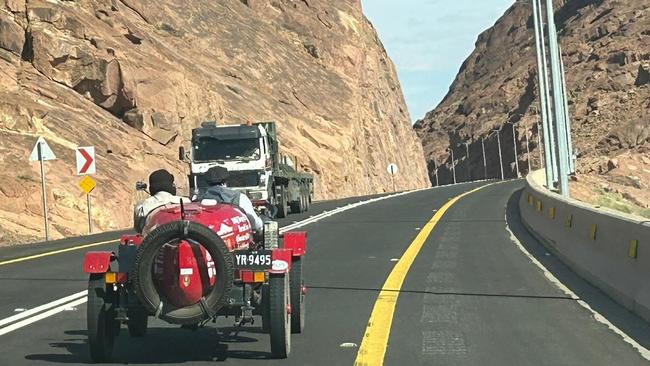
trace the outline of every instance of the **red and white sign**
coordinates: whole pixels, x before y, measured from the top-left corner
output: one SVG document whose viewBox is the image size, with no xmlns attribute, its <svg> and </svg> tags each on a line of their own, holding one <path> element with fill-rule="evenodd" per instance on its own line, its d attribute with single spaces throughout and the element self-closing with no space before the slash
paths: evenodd
<svg viewBox="0 0 650 366">
<path fill-rule="evenodd" d="M 88 175 L 96 173 L 95 156 L 95 150 L 93 146 L 88 147 L 80 147 L 76 148 L 76 157 L 77 175 Z"/>
</svg>

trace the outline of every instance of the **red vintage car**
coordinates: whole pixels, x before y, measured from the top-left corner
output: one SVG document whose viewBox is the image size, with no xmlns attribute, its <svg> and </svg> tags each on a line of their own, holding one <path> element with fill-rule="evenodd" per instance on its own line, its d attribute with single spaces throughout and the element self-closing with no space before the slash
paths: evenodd
<svg viewBox="0 0 650 366">
<path fill-rule="evenodd" d="M 219 316 L 233 315 L 238 326 L 252 324 L 256 315 L 262 315 L 262 329 L 270 333 L 271 353 L 274 358 L 285 358 L 289 355 L 291 333 L 300 333 L 304 326 L 305 302 L 305 289 L 302 278 L 302 258 L 306 248 L 306 232 L 288 232 L 279 236 L 277 222 L 265 222 L 263 240 L 254 241 L 249 221 L 239 208 L 230 205 L 204 202 L 181 205 L 166 205 L 150 213 L 143 235 L 127 235 L 122 237 L 116 252 L 98 251 L 85 253 L 82 269 L 89 274 L 87 316 L 90 356 L 96 362 L 110 361 L 114 339 L 118 334 L 122 324 L 126 324 L 131 336 L 145 336 L 149 316 L 154 316 L 170 323 L 193 327 L 202 326 Z"/>
</svg>

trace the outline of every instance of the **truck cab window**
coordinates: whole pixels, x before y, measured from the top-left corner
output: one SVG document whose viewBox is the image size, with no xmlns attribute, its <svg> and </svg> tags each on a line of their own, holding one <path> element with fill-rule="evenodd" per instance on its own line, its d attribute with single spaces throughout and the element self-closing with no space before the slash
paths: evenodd
<svg viewBox="0 0 650 366">
<path fill-rule="evenodd" d="M 194 142 L 193 148 L 193 157 L 196 162 L 202 162 L 216 160 L 257 160 L 260 156 L 260 151 L 258 139 L 226 140 L 220 140 L 209 137 L 203 137 Z"/>
</svg>

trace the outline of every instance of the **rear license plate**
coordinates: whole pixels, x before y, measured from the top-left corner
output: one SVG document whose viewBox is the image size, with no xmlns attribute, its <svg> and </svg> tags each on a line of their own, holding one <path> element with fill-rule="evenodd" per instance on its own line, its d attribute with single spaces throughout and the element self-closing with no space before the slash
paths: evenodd
<svg viewBox="0 0 650 366">
<path fill-rule="evenodd" d="M 258 270 L 270 270 L 272 266 L 272 250 L 261 250 L 257 251 L 234 251 L 235 266 L 237 269 Z"/>
</svg>

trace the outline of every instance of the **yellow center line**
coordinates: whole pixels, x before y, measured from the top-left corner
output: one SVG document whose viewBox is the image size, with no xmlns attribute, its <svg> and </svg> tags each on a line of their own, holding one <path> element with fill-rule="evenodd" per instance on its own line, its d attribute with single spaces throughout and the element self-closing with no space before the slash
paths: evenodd
<svg viewBox="0 0 650 366">
<path fill-rule="evenodd" d="M 68 248 L 46 252 L 29 256 L 17 258 L 0 262 L 0 266 L 5 265 L 21 262 L 25 261 L 39 258 L 58 254 L 71 251 L 102 245 L 110 243 L 118 242 L 117 238 L 116 239 L 104 241 L 86 244 Z"/>
<path fill-rule="evenodd" d="M 383 365 L 385 354 L 387 347 L 396 304 L 404 280 L 411 266 L 430 234 L 447 210 L 463 197 L 479 190 L 489 185 L 489 184 L 469 191 L 454 197 L 442 206 L 424 226 L 396 264 L 385 282 L 373 308 L 365 333 L 354 364 L 356 366 L 376 366 Z"/>
</svg>

